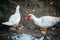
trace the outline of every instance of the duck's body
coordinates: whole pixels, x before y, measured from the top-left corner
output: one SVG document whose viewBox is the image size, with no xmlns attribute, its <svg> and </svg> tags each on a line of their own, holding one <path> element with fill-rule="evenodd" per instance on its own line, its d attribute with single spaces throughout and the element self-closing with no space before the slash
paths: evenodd
<svg viewBox="0 0 60 40">
<path fill-rule="evenodd" d="M 9 22 L 5 22 L 1 24 L 12 26 L 13 25 L 19 26 L 18 25 L 19 23 L 21 18 L 20 15 L 19 10 L 20 6 L 18 5 L 17 5 L 15 14 L 11 15 L 8 21 Z"/>
<path fill-rule="evenodd" d="M 56 23 L 60 21 L 60 18 L 59 17 L 47 16 L 42 16 L 44 17 L 37 18 L 33 18 L 35 24 L 39 26 L 39 27 L 43 27 L 43 28 L 47 27 L 51 27 L 56 24 Z"/>
<path fill-rule="evenodd" d="M 43 34 L 45 34 L 48 27 L 52 27 L 54 25 L 58 22 L 60 21 L 60 17 L 47 16 L 43 16 L 39 18 L 36 17 L 32 14 L 28 14 L 26 17 L 26 19 L 30 19 L 34 21 L 34 22 L 37 26 L 41 27 L 40 31 L 41 30 Z"/>
</svg>

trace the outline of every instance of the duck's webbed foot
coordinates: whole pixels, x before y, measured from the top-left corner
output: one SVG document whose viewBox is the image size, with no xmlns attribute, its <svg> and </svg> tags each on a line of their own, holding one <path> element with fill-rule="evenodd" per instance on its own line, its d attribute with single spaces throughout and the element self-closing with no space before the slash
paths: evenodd
<svg viewBox="0 0 60 40">
<path fill-rule="evenodd" d="M 47 28 L 42 28 L 40 29 L 41 33 L 46 34 L 47 30 Z"/>
</svg>

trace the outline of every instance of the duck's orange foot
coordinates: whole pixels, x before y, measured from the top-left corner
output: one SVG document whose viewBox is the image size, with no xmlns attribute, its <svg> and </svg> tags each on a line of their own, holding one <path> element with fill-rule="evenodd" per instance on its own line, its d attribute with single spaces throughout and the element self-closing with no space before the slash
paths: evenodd
<svg viewBox="0 0 60 40">
<path fill-rule="evenodd" d="M 41 28 L 40 31 L 41 29 L 41 33 L 46 34 L 47 30 L 47 28 Z"/>
</svg>

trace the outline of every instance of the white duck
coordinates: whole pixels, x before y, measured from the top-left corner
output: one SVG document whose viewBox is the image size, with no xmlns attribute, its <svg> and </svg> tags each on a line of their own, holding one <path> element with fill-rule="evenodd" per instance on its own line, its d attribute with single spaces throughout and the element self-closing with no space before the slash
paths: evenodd
<svg viewBox="0 0 60 40">
<path fill-rule="evenodd" d="M 18 5 L 17 5 L 15 13 L 12 15 L 10 17 L 8 21 L 9 22 L 5 22 L 1 24 L 12 26 L 17 27 L 18 27 L 19 22 L 21 18 L 20 15 L 19 10 L 20 6 Z"/>
<path fill-rule="evenodd" d="M 28 14 L 26 17 L 26 19 L 30 19 L 34 21 L 34 23 L 38 26 L 42 28 L 40 29 L 43 34 L 47 34 L 46 33 L 48 27 L 52 27 L 54 25 L 58 22 L 60 21 L 60 17 L 47 16 L 43 16 L 39 18 L 36 17 L 32 14 Z"/>
</svg>

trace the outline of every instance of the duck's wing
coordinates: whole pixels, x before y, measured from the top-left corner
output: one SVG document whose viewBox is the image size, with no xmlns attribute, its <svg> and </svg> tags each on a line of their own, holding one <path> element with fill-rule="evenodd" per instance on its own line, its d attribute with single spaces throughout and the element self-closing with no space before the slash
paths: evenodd
<svg viewBox="0 0 60 40">
<path fill-rule="evenodd" d="M 60 18 L 56 17 L 52 17 L 48 16 L 49 17 L 45 16 L 47 17 L 41 17 L 40 19 L 40 23 L 42 26 L 46 26 L 46 27 L 55 25 L 56 23 L 60 21 Z"/>
</svg>

